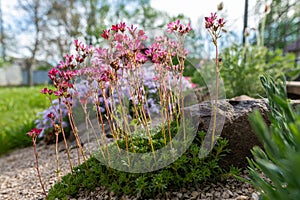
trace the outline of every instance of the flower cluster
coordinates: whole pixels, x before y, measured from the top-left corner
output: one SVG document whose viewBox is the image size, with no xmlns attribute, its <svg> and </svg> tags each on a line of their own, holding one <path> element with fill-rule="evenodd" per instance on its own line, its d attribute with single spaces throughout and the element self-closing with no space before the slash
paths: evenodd
<svg viewBox="0 0 300 200">
<path fill-rule="evenodd" d="M 216 39 L 220 37 L 220 33 L 223 28 L 225 24 L 224 18 L 219 18 L 218 20 L 216 13 L 211 13 L 211 16 L 209 17 L 205 17 L 205 27 L 211 35 L 213 39 L 214 44 L 216 43 Z"/>
<path fill-rule="evenodd" d="M 205 28 L 209 29 L 211 28 L 215 30 L 215 31 L 220 28 L 222 28 L 225 24 L 224 18 L 221 18 L 217 19 L 217 17 L 216 13 L 211 13 L 211 16 L 209 17 L 205 17 Z"/>
<path fill-rule="evenodd" d="M 26 134 L 33 139 L 34 139 L 38 136 L 39 136 L 42 131 L 42 129 L 34 128 L 29 132 Z"/>
<path fill-rule="evenodd" d="M 184 115 L 181 108 L 184 104 L 183 90 L 193 87 L 189 81 L 183 77 L 184 63 L 185 58 L 188 53 L 184 48 L 183 43 L 184 38 L 192 29 L 189 24 L 185 25 L 177 20 L 168 24 L 167 31 L 176 36 L 177 41 L 163 37 L 156 37 L 154 43 L 145 47 L 148 38 L 144 31 L 132 25 L 128 26 L 123 22 L 113 25 L 110 29 L 104 30 L 101 36 L 109 44 L 105 47 L 99 47 L 87 46 L 78 40 L 74 41 L 76 53 L 72 55 L 67 54 L 57 67 L 53 68 L 48 72 L 48 76 L 53 83 L 54 89 L 44 88 L 40 91 L 49 98 L 51 105 L 48 109 L 41 113 L 42 117 L 36 121 L 38 127 L 27 134 L 35 140 L 37 136 L 43 136 L 46 132 L 55 133 L 56 149 L 56 168 L 59 178 L 58 146 L 59 134 L 62 134 L 71 171 L 73 172 L 73 167 L 65 131 L 66 125 L 72 131 L 79 150 L 78 156 L 82 155 L 84 161 L 87 165 L 85 153 L 82 146 L 78 126 L 75 122 L 76 113 L 80 107 L 80 116 L 86 124 L 86 128 L 91 128 L 98 142 L 102 155 L 106 157 L 111 156 L 108 145 L 104 153 L 102 146 L 108 144 L 106 138 L 108 129 L 113 137 L 114 143 L 118 146 L 117 140 L 125 138 L 127 147 L 129 146 L 127 136 L 131 138 L 140 127 L 144 128 L 148 135 L 152 153 L 155 151 L 151 137 L 152 122 L 157 122 L 150 116 L 154 113 L 159 114 L 163 126 L 168 124 L 169 129 L 171 122 L 184 123 Z M 94 121 L 89 117 L 96 117 L 98 129 L 92 126 Z M 169 131 L 163 131 L 165 145 L 167 145 L 166 137 Z M 96 116 L 90 112 L 96 112 Z M 99 129 L 101 133 L 97 134 Z"/>
<path fill-rule="evenodd" d="M 177 21 L 171 22 L 167 25 L 168 29 L 166 30 L 170 33 L 172 33 L 176 32 L 180 34 L 180 35 L 184 35 L 190 32 L 191 30 L 192 32 L 192 29 L 189 22 L 187 25 L 181 24 L 179 19 L 175 20 Z"/>
<path fill-rule="evenodd" d="M 62 123 L 63 127 L 68 127 L 68 120 L 66 119 L 68 112 L 68 111 L 64 105 L 64 104 L 60 106 L 59 103 L 58 99 L 56 99 L 51 102 L 51 106 L 45 110 L 41 112 L 37 113 L 38 120 L 35 120 L 36 127 L 41 130 L 39 137 L 44 137 L 44 135 L 52 131 L 54 127 L 54 123 L 55 124 L 59 123 L 60 113 L 60 108 L 62 111 L 62 115 L 63 119 L 64 119 Z"/>
<path fill-rule="evenodd" d="M 213 126 L 211 136 L 211 146 L 210 150 L 212 150 L 216 140 L 215 141 L 215 136 L 217 124 L 217 113 L 218 95 L 219 75 L 220 71 L 219 64 L 222 60 L 219 56 L 218 44 L 218 40 L 221 36 L 220 32 L 223 30 L 223 26 L 225 25 L 225 22 L 223 18 L 218 19 L 216 13 L 211 13 L 211 17 L 205 17 L 205 27 L 211 36 L 213 44 L 215 45 L 215 56 L 216 54 L 215 61 L 215 86 L 214 103 L 213 122 Z"/>
<path fill-rule="evenodd" d="M 179 90 L 184 90 L 192 87 L 189 81 L 182 76 L 183 70 L 183 61 L 188 53 L 183 47 L 182 41 L 175 41 L 169 38 L 161 37 L 156 37 L 154 43 L 146 47 L 145 42 L 148 38 L 143 30 L 140 30 L 133 25 L 128 26 L 123 22 L 114 25 L 109 29 L 103 31 L 101 35 L 108 43 L 108 47 L 96 47 L 88 46 L 77 40 L 74 41 L 76 51 L 76 55 L 66 55 L 56 68 L 51 69 L 48 74 L 54 86 L 55 90 L 45 88 L 40 91 L 51 99 L 51 95 L 55 95 L 57 99 L 53 101 L 50 107 L 42 113 L 38 114 L 43 116 L 36 122 L 38 128 L 42 129 L 42 135 L 46 132 L 54 129 L 57 123 L 62 128 L 67 126 L 72 127 L 76 127 L 67 123 L 75 122 L 71 118 L 75 106 L 79 106 L 86 110 L 90 105 L 106 120 L 114 119 L 119 106 L 127 105 L 126 102 L 131 102 L 131 107 L 129 110 L 133 109 L 136 114 L 140 108 L 144 112 L 144 116 L 148 116 L 152 113 L 160 113 L 163 106 L 172 107 L 169 104 L 179 101 Z M 189 24 L 185 25 L 180 23 L 180 19 L 168 24 L 167 29 L 170 33 L 176 34 L 178 40 L 183 37 L 192 30 Z M 173 64 L 174 57 L 178 59 L 179 64 Z M 174 91 L 174 95 L 170 93 Z M 175 98 L 171 100 L 170 97 Z"/>
</svg>

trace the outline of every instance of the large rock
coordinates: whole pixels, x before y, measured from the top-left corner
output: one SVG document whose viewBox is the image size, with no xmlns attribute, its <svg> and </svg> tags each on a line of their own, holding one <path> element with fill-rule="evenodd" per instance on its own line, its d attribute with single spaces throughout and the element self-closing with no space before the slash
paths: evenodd
<svg viewBox="0 0 300 200">
<path fill-rule="evenodd" d="M 249 122 L 249 114 L 255 110 L 259 110 L 265 120 L 266 123 L 269 124 L 268 118 L 267 116 L 269 111 L 268 100 L 266 99 L 257 99 L 245 98 L 249 100 L 238 99 L 240 100 L 219 100 L 218 105 L 218 121 L 222 124 L 218 124 L 220 133 L 220 136 L 229 140 L 228 148 L 232 151 L 222 160 L 221 165 L 225 167 L 229 167 L 231 165 L 242 168 L 246 167 L 248 163 L 246 158 L 252 158 L 252 155 L 250 151 L 254 146 L 262 146 L 256 135 L 253 130 Z M 195 113 L 191 115 L 200 116 L 199 131 L 206 131 L 210 129 L 212 124 L 213 118 L 213 110 L 212 101 L 206 101 L 199 104 L 191 106 L 192 112 L 198 112 L 198 115 Z M 300 100 L 290 100 L 293 107 L 300 104 Z"/>
<path fill-rule="evenodd" d="M 247 166 L 247 162 L 246 157 L 251 157 L 251 153 L 250 151 L 255 145 L 262 146 L 258 139 L 255 133 L 254 133 L 248 120 L 248 115 L 256 109 L 260 111 L 267 122 L 267 117 L 268 107 L 267 100 L 262 99 L 258 100 L 254 99 L 255 100 L 219 100 L 218 105 L 218 129 L 220 133 L 217 132 L 216 135 L 222 135 L 220 136 L 229 140 L 228 148 L 232 151 L 222 160 L 222 165 L 227 167 L 231 165 L 242 168 Z M 198 130 L 202 131 L 207 131 L 212 128 L 213 117 L 213 107 L 211 101 L 206 101 L 197 105 L 193 105 L 191 110 L 194 112 L 199 112 L 198 115 L 195 113 L 191 115 L 200 116 L 200 122 Z"/>
</svg>

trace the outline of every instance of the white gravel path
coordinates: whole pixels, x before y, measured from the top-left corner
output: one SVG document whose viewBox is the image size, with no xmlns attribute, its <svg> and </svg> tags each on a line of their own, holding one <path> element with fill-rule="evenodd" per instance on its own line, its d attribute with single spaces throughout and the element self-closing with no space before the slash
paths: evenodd
<svg viewBox="0 0 300 200">
<path fill-rule="evenodd" d="M 0 157 L 0 200 L 31 200 L 44 199 L 44 197 L 37 175 L 35 167 L 35 158 L 33 152 L 33 147 L 28 147 L 23 149 L 18 149 L 4 156 Z M 244 200 L 248 199 L 257 200 L 258 196 L 254 189 L 249 185 L 230 178 L 224 183 L 210 184 L 202 188 L 195 188 L 183 189 L 177 192 L 171 192 L 164 195 L 158 195 L 156 199 L 220 199 L 227 199 Z M 43 181 L 47 191 L 58 181 L 55 173 L 56 168 L 55 157 L 55 145 L 50 145 L 38 144 L 37 148 L 39 155 L 39 165 Z M 71 198 L 72 200 L 81 199 L 79 200 L 88 199 L 140 199 L 137 197 L 131 197 L 125 196 L 121 197 L 117 197 L 112 193 L 108 192 L 104 187 L 98 186 L 96 190 L 91 192 L 81 191 L 77 197 Z M 59 153 L 61 176 L 65 175 L 70 172 L 69 163 L 64 148 L 63 141 L 59 145 L 60 152 Z M 71 149 L 71 156 L 73 164 L 78 163 L 76 149 Z M 92 149 L 97 146 L 94 140 L 90 145 Z"/>
</svg>

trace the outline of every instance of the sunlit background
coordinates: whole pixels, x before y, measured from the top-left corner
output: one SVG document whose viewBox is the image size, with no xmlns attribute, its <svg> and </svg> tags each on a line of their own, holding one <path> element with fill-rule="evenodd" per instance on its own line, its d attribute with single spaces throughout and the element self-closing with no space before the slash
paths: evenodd
<svg viewBox="0 0 300 200">
<path fill-rule="evenodd" d="M 79 38 L 93 44 L 100 42 L 99 35 L 103 29 L 107 28 L 112 24 L 122 21 L 135 24 L 148 29 L 158 28 L 163 29 L 163 25 L 175 18 L 181 18 L 191 22 L 195 35 L 195 42 L 198 46 L 199 56 L 210 56 L 210 51 L 207 45 L 208 39 L 205 35 L 203 17 L 208 15 L 212 12 L 216 12 L 225 18 L 227 33 L 222 41 L 222 45 L 228 46 L 234 42 L 238 43 L 242 43 L 243 37 L 243 31 L 245 26 L 250 28 L 249 39 L 255 40 L 259 28 L 266 13 L 265 10 L 266 6 L 270 6 L 269 17 L 265 30 L 273 30 L 272 34 L 266 34 L 266 37 L 280 37 L 284 44 L 275 42 L 281 48 L 296 40 L 299 34 L 299 1 L 291 0 L 279 0 L 275 1 L 265 0 L 261 1 L 249 0 L 231 0 L 217 1 L 169 0 L 160 1 L 158 0 L 140 0 L 136 1 L 128 0 L 107 0 L 103 1 L 95 0 L 68 0 L 70 1 L 56 0 L 43 1 L 39 0 L 26 0 L 22 1 L 14 0 L 7 1 L 1 0 L 1 6 L 2 10 L 1 15 L 2 19 L 1 24 L 1 51 L 2 58 L 7 57 L 25 58 L 32 57 L 33 51 L 35 51 L 34 59 L 42 60 L 54 64 L 60 60 L 65 53 L 69 52 L 71 43 L 74 39 Z M 285 28 L 275 32 L 277 25 Z M 38 48 L 34 49 L 34 42 L 38 41 Z M 220 3 L 224 4 L 222 9 L 220 9 Z M 38 21 L 35 25 L 35 17 Z M 34 12 L 36 6 L 36 17 Z"/>
</svg>

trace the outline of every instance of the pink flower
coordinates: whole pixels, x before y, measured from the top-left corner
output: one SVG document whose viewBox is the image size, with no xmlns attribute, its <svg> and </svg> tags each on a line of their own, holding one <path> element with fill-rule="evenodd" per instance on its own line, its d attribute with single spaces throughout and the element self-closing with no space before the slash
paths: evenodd
<svg viewBox="0 0 300 200">
<path fill-rule="evenodd" d="M 60 73 L 60 77 L 61 77 L 67 81 L 71 80 L 74 75 L 75 77 L 76 73 L 75 72 L 69 71 L 61 71 Z"/>
<path fill-rule="evenodd" d="M 113 40 L 116 41 L 118 41 L 121 45 L 124 40 L 124 36 L 122 34 L 118 33 L 116 33 L 115 35 L 114 33 L 114 37 Z"/>
<path fill-rule="evenodd" d="M 143 54 L 139 52 L 136 54 L 136 61 L 139 63 L 144 64 L 148 59 L 148 57 Z"/>
<path fill-rule="evenodd" d="M 72 62 L 74 58 L 74 55 L 72 55 L 66 54 L 64 57 L 66 61 L 66 65 L 70 65 Z"/>
<path fill-rule="evenodd" d="M 105 82 L 109 81 L 112 73 L 111 70 L 107 69 L 105 69 L 100 72 L 100 76 L 98 78 L 98 82 Z"/>
<path fill-rule="evenodd" d="M 125 22 L 120 22 L 118 26 L 119 30 L 122 32 L 124 32 L 126 27 L 126 26 Z"/>
<path fill-rule="evenodd" d="M 211 13 L 211 16 L 209 17 L 205 17 L 205 26 L 206 28 L 210 28 L 214 26 L 215 21 L 217 18 L 216 13 Z"/>
<path fill-rule="evenodd" d="M 102 32 L 101 37 L 107 40 L 110 38 L 110 30 L 109 29 L 107 30 L 103 30 L 103 34 Z"/>
<path fill-rule="evenodd" d="M 139 30 L 138 33 L 139 39 L 143 41 L 147 40 L 148 37 L 146 36 L 144 31 L 143 30 Z"/>
<path fill-rule="evenodd" d="M 191 83 L 191 87 L 194 88 L 198 87 L 197 86 L 197 84 L 193 83 Z"/>
<path fill-rule="evenodd" d="M 49 95 L 52 95 L 53 94 L 53 90 L 49 89 L 48 92 Z"/>
<path fill-rule="evenodd" d="M 75 60 L 79 63 L 83 63 L 84 62 L 84 58 L 83 58 L 78 54 L 77 53 Z"/>
<path fill-rule="evenodd" d="M 47 88 L 43 88 L 41 91 L 42 94 L 47 94 L 48 93 L 48 89 Z"/>
<path fill-rule="evenodd" d="M 27 133 L 28 136 L 32 138 L 36 138 L 42 131 L 42 129 L 33 128 L 30 132 Z"/>
<path fill-rule="evenodd" d="M 168 54 L 166 50 L 160 50 L 155 52 L 154 52 L 152 57 L 152 61 L 155 63 L 160 63 L 165 60 L 166 60 L 167 54 Z"/>
<path fill-rule="evenodd" d="M 177 21 L 171 22 L 167 25 L 168 29 L 167 31 L 170 33 L 177 32 L 181 34 L 181 35 L 189 33 L 192 29 L 189 22 L 187 25 L 181 24 L 179 19 L 175 20 Z"/>
<path fill-rule="evenodd" d="M 219 27 L 223 27 L 225 24 L 224 18 L 220 18 L 219 20 L 218 18 L 218 23 Z"/>
<path fill-rule="evenodd" d="M 177 21 L 171 22 L 167 25 L 168 31 L 169 32 L 171 33 L 178 30 L 180 24 L 180 20 L 179 19 L 175 20 Z"/>
<path fill-rule="evenodd" d="M 186 25 L 180 24 L 178 31 L 178 32 L 182 34 L 186 34 L 190 32 L 192 29 L 190 26 L 190 23 L 189 23 Z"/>
<path fill-rule="evenodd" d="M 79 40 L 75 39 L 77 40 L 74 40 L 74 43 L 77 51 L 78 47 L 79 49 L 80 44 Z"/>
<path fill-rule="evenodd" d="M 68 81 L 63 81 L 60 85 L 60 87 L 64 89 L 71 88 L 74 86 L 72 84 L 67 82 Z"/>
<path fill-rule="evenodd" d="M 216 20 L 217 18 L 217 17 L 216 13 L 211 13 L 211 17 L 210 17 L 212 21 Z"/>
<path fill-rule="evenodd" d="M 48 73 L 48 76 L 52 81 L 60 71 L 58 69 L 54 68 L 52 68 Z"/>
<path fill-rule="evenodd" d="M 54 119 L 55 117 L 53 113 L 54 112 L 51 112 L 47 114 L 47 117 L 51 119 Z"/>
<path fill-rule="evenodd" d="M 54 91 L 54 95 L 58 97 L 59 97 L 63 96 L 63 91 L 61 89 L 58 91 Z"/>
<path fill-rule="evenodd" d="M 137 27 L 135 27 L 132 25 L 129 27 L 127 27 L 128 30 L 131 35 L 135 35 L 135 30 L 136 32 Z"/>
<path fill-rule="evenodd" d="M 198 85 L 194 83 L 193 83 L 191 79 L 191 77 L 182 77 L 189 83 L 189 87 L 194 88 Z"/>
<path fill-rule="evenodd" d="M 68 67 L 64 65 L 66 64 L 62 61 L 60 61 L 58 66 L 57 67 L 58 69 L 62 69 Z"/>
<path fill-rule="evenodd" d="M 210 29 L 214 29 L 212 30 L 217 31 L 218 29 L 223 27 L 225 23 L 224 18 L 221 18 L 217 19 L 217 17 L 216 13 L 211 13 L 211 16 L 209 17 L 205 17 L 205 28 Z"/>
<path fill-rule="evenodd" d="M 209 29 L 210 28 L 213 26 L 213 22 L 210 17 L 205 17 L 205 28 Z"/>
<path fill-rule="evenodd" d="M 112 25 L 111 31 L 112 30 L 116 32 L 120 31 L 119 30 L 119 27 L 117 23 L 116 25 Z"/>
</svg>

